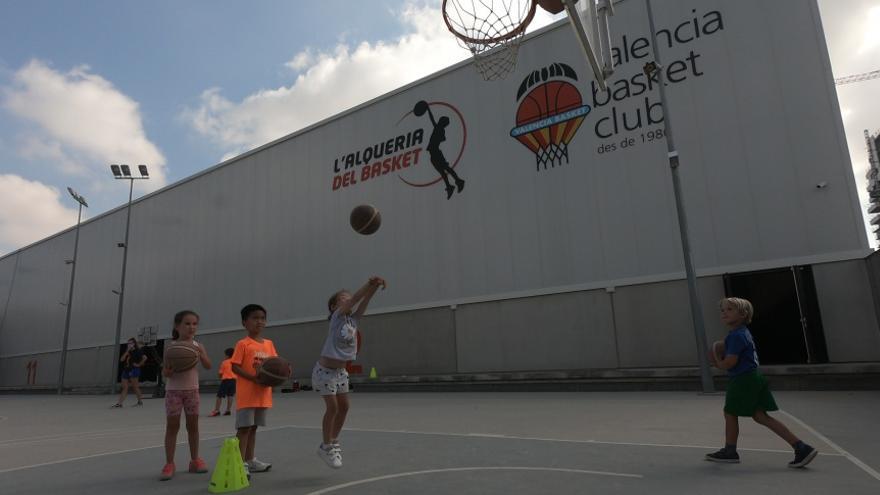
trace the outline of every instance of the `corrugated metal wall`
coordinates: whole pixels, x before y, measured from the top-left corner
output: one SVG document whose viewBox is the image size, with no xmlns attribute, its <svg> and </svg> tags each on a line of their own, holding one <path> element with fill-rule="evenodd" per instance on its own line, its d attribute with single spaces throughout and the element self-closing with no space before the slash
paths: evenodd
<svg viewBox="0 0 880 495">
<path fill-rule="evenodd" d="M 482 83 L 469 65 L 453 68 L 136 202 L 133 206 L 123 339 L 141 326 L 156 325 L 168 336 L 172 314 L 185 307 L 200 312 L 202 333 L 237 328 L 239 307 L 252 301 L 266 305 L 272 321 L 298 322 L 321 317 L 327 296 L 341 287 L 353 288 L 372 273 L 384 274 L 391 286 L 374 300 L 373 308 L 389 310 L 468 302 L 679 278 L 683 265 L 664 140 L 656 138 L 659 96 L 645 92 L 642 65 L 652 58 L 643 41 L 648 26 L 639 1 L 619 2 L 614 22 L 615 46 L 631 60 L 619 64 L 608 95 L 594 93 L 591 77 L 566 23 L 544 31 L 522 45 L 516 71 L 503 82 Z M 857 258 L 868 249 L 815 2 L 796 0 L 684 0 L 662 3 L 657 22 L 675 46 L 661 49 L 672 79 L 669 94 L 682 165 L 681 171 L 697 268 L 717 273 L 736 267 Z M 73 232 L 69 231 L 0 259 L 0 303 L 6 303 L 0 330 L 0 359 L 60 349 L 69 267 L 63 261 L 72 254 Z M 574 85 L 592 109 L 567 148 L 568 161 L 536 170 L 535 155 L 509 135 L 517 123 L 517 90 L 524 77 L 557 62 L 567 64 L 578 74 Z M 113 340 L 122 251 L 125 209 L 89 221 L 82 226 L 70 342 L 73 349 L 109 345 Z M 441 149 L 467 186 L 447 200 L 442 182 L 425 187 L 407 186 L 436 179 L 426 148 L 432 128 L 426 117 L 411 113 L 418 100 L 427 100 L 436 117 L 450 118 Z M 345 157 L 422 130 L 423 139 L 391 154 L 410 153 L 411 166 L 364 181 L 362 165 L 344 170 Z M 348 227 L 349 211 L 362 202 L 379 207 L 385 220 L 377 235 L 359 236 Z M 358 183 L 333 190 L 334 176 L 352 170 Z M 499 360 L 492 367 L 535 367 L 536 363 Z M 469 347 L 455 351 L 465 357 L 485 344 L 475 335 Z M 624 130 L 639 118 L 643 126 Z"/>
</svg>

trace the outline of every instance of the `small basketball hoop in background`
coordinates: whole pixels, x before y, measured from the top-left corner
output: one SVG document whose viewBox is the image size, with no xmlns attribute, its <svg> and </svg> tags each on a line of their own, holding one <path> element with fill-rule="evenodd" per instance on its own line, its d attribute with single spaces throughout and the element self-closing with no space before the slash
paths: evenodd
<svg viewBox="0 0 880 495">
<path fill-rule="evenodd" d="M 519 45 L 527 27 L 534 17 L 538 1 L 528 0 L 443 0 L 442 10 L 445 22 L 448 28 L 457 38 L 460 44 L 471 52 L 474 58 L 474 65 L 485 81 L 503 79 L 515 68 Z"/>
<path fill-rule="evenodd" d="M 155 346 L 157 343 L 158 331 L 158 327 L 154 326 L 146 326 L 138 329 L 137 339 L 140 344 L 145 347 Z"/>
</svg>

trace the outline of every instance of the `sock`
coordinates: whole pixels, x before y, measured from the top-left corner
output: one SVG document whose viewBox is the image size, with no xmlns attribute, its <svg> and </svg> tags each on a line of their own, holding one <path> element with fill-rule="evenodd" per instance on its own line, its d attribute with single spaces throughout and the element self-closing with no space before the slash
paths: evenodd
<svg viewBox="0 0 880 495">
<path fill-rule="evenodd" d="M 724 449 L 729 452 L 735 453 L 736 451 L 736 444 L 725 444 L 725 445 Z"/>
</svg>

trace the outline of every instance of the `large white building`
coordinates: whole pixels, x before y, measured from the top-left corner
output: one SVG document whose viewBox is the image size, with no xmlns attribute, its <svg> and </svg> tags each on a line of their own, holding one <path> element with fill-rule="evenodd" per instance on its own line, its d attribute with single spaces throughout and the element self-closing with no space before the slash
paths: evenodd
<svg viewBox="0 0 880 495">
<path fill-rule="evenodd" d="M 613 37 L 616 71 L 607 92 L 599 91 L 565 20 L 529 36 L 521 47 L 516 70 L 502 82 L 484 83 L 465 62 L 228 161 L 133 202 L 122 339 L 149 325 L 169 337 L 174 312 L 192 308 L 201 314 L 200 339 L 216 358 L 243 335 L 237 311 L 251 301 L 266 305 L 271 326 L 266 332 L 300 377 L 308 376 L 326 331 L 326 299 L 340 287 L 355 288 L 371 274 L 385 275 L 390 287 L 376 296 L 362 328 L 365 339 L 359 362 L 389 375 L 686 366 L 697 361 L 658 92 L 641 69 L 652 57 L 642 1 L 618 2 Z M 678 0 L 657 8 L 658 40 L 664 61 L 703 313 L 710 341 L 723 335 L 717 320 L 717 300 L 727 294 L 751 298 L 756 303 L 755 335 L 764 363 L 880 362 L 880 336 L 865 233 L 817 5 L 805 0 Z M 38 384 L 51 385 L 57 380 L 70 270 L 74 233 L 71 229 L 0 258 L 0 387 L 24 386 L 27 361 L 39 361 Z M 65 385 L 106 385 L 110 378 L 121 265 L 126 212 L 122 207 L 81 225 Z M 382 210 L 383 227 L 373 236 L 359 236 L 347 225 L 350 210 L 366 202 Z M 449 195 L 432 161 L 445 159 L 465 185 Z M 430 115 L 412 111 L 421 99 L 429 103 Z M 446 137 L 432 148 L 432 135 Z"/>
</svg>

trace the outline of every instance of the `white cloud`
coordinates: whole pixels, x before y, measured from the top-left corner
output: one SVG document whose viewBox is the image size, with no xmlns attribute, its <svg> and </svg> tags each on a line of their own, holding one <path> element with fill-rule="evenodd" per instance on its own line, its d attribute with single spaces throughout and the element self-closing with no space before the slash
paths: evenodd
<svg viewBox="0 0 880 495">
<path fill-rule="evenodd" d="M 863 23 L 863 28 L 862 43 L 858 50 L 858 54 L 864 54 L 880 46 L 880 5 L 869 9 L 866 17 Z"/>
<path fill-rule="evenodd" d="M 228 158 L 276 139 L 468 58 L 470 54 L 459 46 L 442 21 L 439 6 L 430 7 L 409 2 L 399 17 L 409 32 L 396 40 L 360 43 L 355 46 L 342 42 L 329 51 L 317 51 L 309 47 L 296 55 L 284 65 L 300 73 L 290 86 L 261 90 L 237 102 L 226 99 L 219 88 L 211 88 L 202 93 L 198 107 L 185 110 L 181 117 L 198 132 L 223 146 L 223 157 Z M 531 31 L 552 22 L 553 17 L 541 11 L 530 26 Z"/>
<path fill-rule="evenodd" d="M 21 118 L 36 124 L 35 134 L 25 136 L 19 149 L 20 156 L 31 159 L 47 159 L 48 164 L 58 166 L 64 173 L 83 173 L 83 163 L 88 163 L 92 170 L 106 175 L 109 163 L 149 164 L 153 181 L 137 181 L 146 191 L 165 185 L 165 159 L 159 149 L 146 137 L 138 103 L 119 91 L 108 81 L 85 66 L 76 67 L 65 73 L 54 70 L 42 61 L 33 60 L 14 73 L 10 87 L 2 88 L 2 104 L 7 110 Z"/>
<path fill-rule="evenodd" d="M 306 49 L 298 54 L 290 61 L 285 64 L 288 67 L 296 71 L 302 70 L 314 63 L 314 55 L 311 49 Z"/>
<path fill-rule="evenodd" d="M 68 175 L 82 176 L 87 174 L 88 167 L 82 164 L 76 159 L 66 154 L 61 143 L 43 136 L 31 135 L 22 137 L 19 141 L 19 145 L 17 151 L 20 156 L 31 161 L 44 161 L 52 164 L 62 172 Z"/>
<path fill-rule="evenodd" d="M 35 181 L 30 181 L 16 175 L 0 174 L 0 255 L 39 240 L 75 224 L 76 220 L 77 210 L 64 207 L 61 202 L 61 193 L 57 189 Z"/>
</svg>

